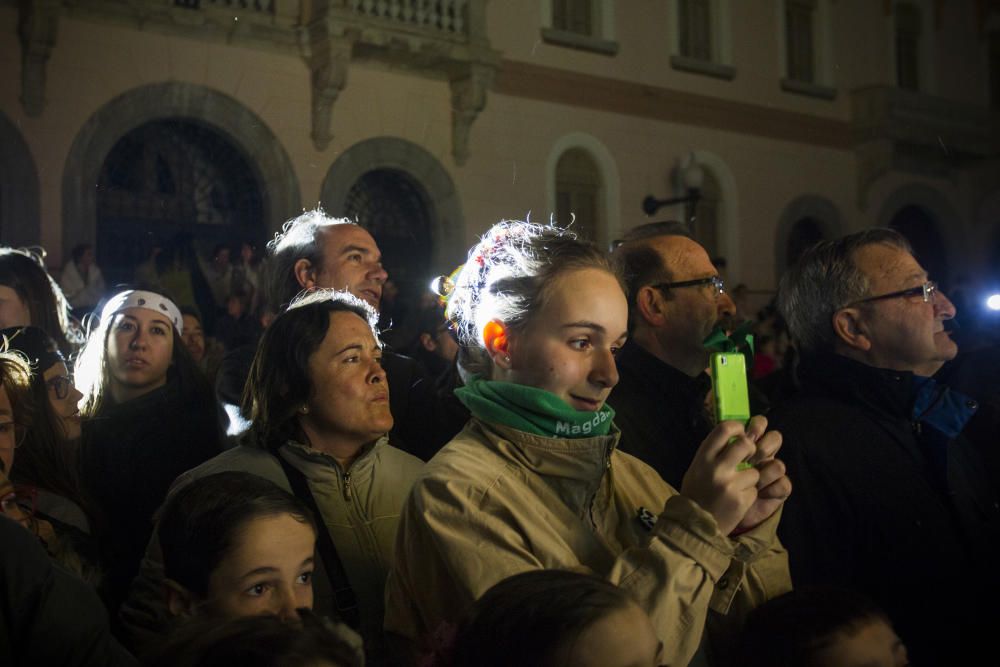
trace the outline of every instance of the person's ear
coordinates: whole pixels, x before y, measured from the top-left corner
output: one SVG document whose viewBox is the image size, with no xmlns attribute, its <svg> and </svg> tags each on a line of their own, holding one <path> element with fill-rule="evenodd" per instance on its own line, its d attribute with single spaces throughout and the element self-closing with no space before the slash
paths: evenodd
<svg viewBox="0 0 1000 667">
<path fill-rule="evenodd" d="M 315 269 L 308 259 L 303 258 L 296 261 L 293 266 L 293 274 L 301 287 L 305 289 L 315 287 L 316 283 L 315 276 Z"/>
<path fill-rule="evenodd" d="M 510 342 L 507 327 L 498 320 L 492 320 L 484 326 L 483 333 L 483 338 L 486 349 L 495 366 L 508 371 L 511 367 Z"/>
<path fill-rule="evenodd" d="M 167 603 L 167 607 L 171 615 L 177 617 L 190 617 L 196 614 L 197 601 L 194 595 L 187 589 L 173 580 L 167 579 L 164 582 L 164 592 Z"/>
<path fill-rule="evenodd" d="M 663 327 L 667 322 L 667 317 L 665 311 L 665 300 L 663 295 L 657 287 L 649 286 L 644 286 L 639 289 L 636 296 L 636 302 L 635 306 L 639 313 L 642 320 L 651 327 Z"/>
<path fill-rule="evenodd" d="M 870 350 L 872 345 L 871 340 L 868 335 L 862 312 L 857 308 L 844 308 L 835 312 L 832 318 L 832 325 L 836 338 L 844 345 L 850 348 L 866 352 Z"/>
<path fill-rule="evenodd" d="M 428 333 L 421 333 L 419 339 L 421 345 L 426 351 L 430 352 L 434 352 L 437 348 L 437 344 L 436 344 L 432 335 Z"/>
</svg>

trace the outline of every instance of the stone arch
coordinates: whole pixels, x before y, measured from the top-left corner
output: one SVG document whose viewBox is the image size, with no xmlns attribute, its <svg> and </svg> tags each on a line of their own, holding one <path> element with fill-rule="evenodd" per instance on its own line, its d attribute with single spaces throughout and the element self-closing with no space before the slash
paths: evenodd
<svg viewBox="0 0 1000 667">
<path fill-rule="evenodd" d="M 113 146 L 128 132 L 148 122 L 166 119 L 181 119 L 205 125 L 229 140 L 245 155 L 259 182 L 263 198 L 263 218 L 269 229 L 278 230 L 283 222 L 302 210 L 298 181 L 292 164 L 283 146 L 263 121 L 240 102 L 218 91 L 189 83 L 169 82 L 143 86 L 126 92 L 107 103 L 87 120 L 78 132 L 69 152 L 63 177 L 63 247 L 67 257 L 70 248 L 81 242 L 93 243 L 96 238 L 96 187 L 101 167 Z"/>
<path fill-rule="evenodd" d="M 369 172 L 382 169 L 394 169 L 402 171 L 422 187 L 428 197 L 432 253 L 430 264 L 445 273 L 463 260 L 465 251 L 464 224 L 459 195 L 449 174 L 435 157 L 419 145 L 397 137 L 376 137 L 359 142 L 343 152 L 331 166 L 322 185 L 319 201 L 331 215 L 342 215 L 350 190 L 360 178 Z"/>
<path fill-rule="evenodd" d="M 613 238 L 619 237 L 622 233 L 620 211 L 620 184 L 616 163 L 610 151 L 597 138 L 582 132 L 573 132 L 559 138 L 553 145 L 546 162 L 546 192 L 548 211 L 553 214 L 557 211 L 556 176 L 558 161 L 566 151 L 575 148 L 583 149 L 595 162 L 601 178 L 600 199 L 598 207 L 602 212 L 603 229 L 596 231 L 598 236 L 595 240 L 598 244 L 605 245 Z"/>
<path fill-rule="evenodd" d="M 897 188 L 883 203 L 876 219 L 880 227 L 890 227 L 899 212 L 908 207 L 916 207 L 926 213 L 941 241 L 940 255 L 946 269 L 946 273 L 951 274 L 953 270 L 951 263 L 956 256 L 963 227 L 961 218 L 948 198 L 938 190 L 924 184 L 913 183 Z M 950 275 L 931 276 L 946 285 Z"/>
<path fill-rule="evenodd" d="M 0 243 L 13 246 L 26 246 L 40 243 L 40 191 L 37 169 L 30 150 L 19 130 L 4 114 L 0 112 Z"/>
<path fill-rule="evenodd" d="M 787 255 L 788 245 L 797 224 L 804 220 L 810 220 L 815 222 L 824 239 L 835 239 L 843 234 L 841 218 L 839 211 L 834 203 L 822 196 L 813 194 L 806 194 L 798 197 L 787 205 L 780 216 L 775 237 L 775 273 L 777 282 L 788 267 Z"/>
</svg>

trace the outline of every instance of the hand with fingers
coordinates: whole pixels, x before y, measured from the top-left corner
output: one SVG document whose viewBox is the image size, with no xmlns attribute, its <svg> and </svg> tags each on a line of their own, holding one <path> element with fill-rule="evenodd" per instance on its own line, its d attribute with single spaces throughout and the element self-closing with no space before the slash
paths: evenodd
<svg viewBox="0 0 1000 667">
<path fill-rule="evenodd" d="M 767 423 L 765 417 L 753 417 L 747 428 L 747 436 L 756 442 L 756 451 L 749 461 L 760 474 L 756 487 L 757 498 L 737 526 L 735 533 L 742 533 L 755 527 L 775 513 L 789 496 L 792 490 L 792 484 L 786 473 L 785 464 L 775 457 L 782 444 L 782 437 L 779 431 L 766 431 Z"/>
<path fill-rule="evenodd" d="M 682 481 L 680 493 L 693 500 L 714 516 L 722 533 L 728 535 L 736 529 L 741 532 L 752 528 L 775 512 L 790 492 L 791 485 L 784 473 L 784 466 L 775 456 L 782 442 L 778 432 L 765 433 L 767 423 L 764 417 L 756 416 L 751 419 L 746 428 L 738 421 L 722 421 L 702 443 Z M 751 467 L 739 466 L 744 461 L 751 463 Z"/>
<path fill-rule="evenodd" d="M 760 472 L 753 468 L 740 469 L 740 463 L 751 458 L 756 451 L 756 445 L 745 433 L 743 425 L 736 421 L 724 421 L 717 425 L 701 444 L 682 481 L 680 492 L 714 516 L 722 533 L 727 535 L 735 529 L 757 497 L 757 484 Z"/>
</svg>

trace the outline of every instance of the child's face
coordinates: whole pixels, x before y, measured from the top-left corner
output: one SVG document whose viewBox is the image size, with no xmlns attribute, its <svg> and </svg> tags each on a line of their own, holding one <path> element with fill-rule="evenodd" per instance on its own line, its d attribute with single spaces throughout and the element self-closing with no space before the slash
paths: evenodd
<svg viewBox="0 0 1000 667">
<path fill-rule="evenodd" d="M 884 621 L 876 619 L 869 622 L 854 633 L 841 632 L 834 636 L 832 644 L 815 654 L 815 665 L 825 667 L 906 667 L 910 664 L 905 646 L 890 626 Z"/>
</svg>

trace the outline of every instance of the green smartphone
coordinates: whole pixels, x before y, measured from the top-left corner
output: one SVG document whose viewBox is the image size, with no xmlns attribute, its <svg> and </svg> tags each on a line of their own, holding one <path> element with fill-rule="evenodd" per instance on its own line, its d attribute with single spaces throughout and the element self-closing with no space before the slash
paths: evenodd
<svg viewBox="0 0 1000 667">
<path fill-rule="evenodd" d="M 713 353 L 710 358 L 710 364 L 717 421 L 732 420 L 739 421 L 745 425 L 750 420 L 748 385 L 745 357 L 742 353 Z M 744 470 L 753 466 L 747 462 L 743 462 L 738 465 L 738 470 Z"/>
</svg>

